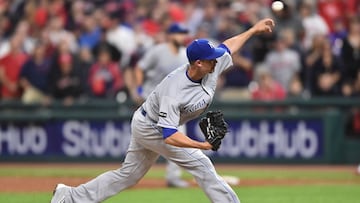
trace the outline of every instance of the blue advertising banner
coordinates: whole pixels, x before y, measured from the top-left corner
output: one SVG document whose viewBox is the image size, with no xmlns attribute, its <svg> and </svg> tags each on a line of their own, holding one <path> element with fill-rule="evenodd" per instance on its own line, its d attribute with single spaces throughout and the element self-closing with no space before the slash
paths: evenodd
<svg viewBox="0 0 360 203">
<path fill-rule="evenodd" d="M 26 123 L 6 124 L 0 124 L 0 158 L 5 156 L 38 155 L 50 155 L 73 157 L 90 157 L 94 158 L 113 157 L 120 157 L 125 155 L 130 141 L 130 122 L 100 121 L 80 121 L 70 120 L 68 121 L 59 121 L 31 124 Z"/>
<path fill-rule="evenodd" d="M 4 123 L 0 124 L 0 161 L 2 157 L 37 156 L 59 156 L 79 158 L 83 157 L 92 158 L 115 158 L 124 156 L 128 147 L 130 140 L 130 123 L 125 121 L 89 121 L 67 120 L 65 121 L 52 121 L 36 123 Z M 223 142 L 219 152 L 205 151 L 210 156 L 215 157 L 236 159 L 241 158 L 304 159 L 322 158 L 324 155 L 324 125 L 321 119 L 315 119 L 299 120 L 296 119 L 292 120 L 229 120 L 230 130 Z M 189 122 L 187 126 L 188 135 L 195 139 L 203 140 L 203 136 L 198 126 L 197 121 Z"/>
<path fill-rule="evenodd" d="M 230 129 L 228 133 L 225 137 L 220 148 L 217 153 L 210 151 L 205 153 L 211 156 L 226 158 L 282 158 L 289 159 L 298 158 L 302 159 L 321 158 L 324 154 L 324 127 L 321 119 L 312 119 L 310 120 L 277 120 L 273 121 L 263 120 L 251 120 L 229 121 L 228 122 Z M 195 139 L 203 139 L 197 122 L 190 122 L 188 125 L 188 134 Z"/>
</svg>

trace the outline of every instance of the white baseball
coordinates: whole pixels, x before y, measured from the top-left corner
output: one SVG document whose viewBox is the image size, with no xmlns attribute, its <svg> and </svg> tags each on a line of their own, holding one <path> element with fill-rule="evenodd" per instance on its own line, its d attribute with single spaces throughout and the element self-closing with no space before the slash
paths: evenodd
<svg viewBox="0 0 360 203">
<path fill-rule="evenodd" d="M 271 4 L 273 5 L 271 6 L 274 11 L 279 11 L 283 9 L 284 7 L 284 6 L 283 2 L 279 1 L 275 1 Z"/>
</svg>

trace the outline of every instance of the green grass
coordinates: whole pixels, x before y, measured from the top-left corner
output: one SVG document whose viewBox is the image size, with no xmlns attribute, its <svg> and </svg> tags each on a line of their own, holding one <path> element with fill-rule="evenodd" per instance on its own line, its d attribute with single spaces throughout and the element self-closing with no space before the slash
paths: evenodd
<svg viewBox="0 0 360 203">
<path fill-rule="evenodd" d="M 240 187 L 234 189 L 243 203 L 247 202 L 252 203 L 322 203 L 355 203 L 360 201 L 359 185 L 348 185 L 344 186 L 330 185 L 328 186 L 294 186 L 290 187 L 286 186 L 280 187 L 281 186 L 259 187 L 247 187 L 242 188 Z M 204 203 L 209 202 L 201 190 L 185 189 L 187 190 L 173 190 L 171 191 L 155 190 L 127 191 L 127 192 L 116 196 L 105 202 L 107 203 L 124 202 L 139 203 L 144 202 L 140 197 L 143 195 L 147 197 L 146 203 L 165 202 L 179 203 L 188 202 Z"/>
<path fill-rule="evenodd" d="M 326 203 L 355 203 L 360 202 L 360 185 L 314 185 L 312 186 L 279 186 L 257 187 L 237 187 L 235 190 L 239 197 L 242 203 Z M 134 203 L 164 203 L 185 203 L 183 202 L 205 203 L 209 202 L 203 192 L 199 189 L 143 189 L 127 190 L 107 200 L 103 203 L 117 203 L 121 202 Z M 47 203 L 52 196 L 48 193 L 18 193 L 14 194 L 10 193 L 0 194 L 0 202 L 13 203 Z"/>
<path fill-rule="evenodd" d="M 359 191 L 360 185 L 307 185 L 305 186 L 281 186 L 260 187 L 256 187 L 241 189 L 237 190 L 239 195 L 243 202 L 262 203 L 325 203 L 355 203 L 359 201 L 360 195 Z"/>
<path fill-rule="evenodd" d="M 49 203 L 51 198 L 51 194 L 49 193 L 0 193 L 0 202 L 3 203 L 3 202 L 6 203 Z"/>
</svg>

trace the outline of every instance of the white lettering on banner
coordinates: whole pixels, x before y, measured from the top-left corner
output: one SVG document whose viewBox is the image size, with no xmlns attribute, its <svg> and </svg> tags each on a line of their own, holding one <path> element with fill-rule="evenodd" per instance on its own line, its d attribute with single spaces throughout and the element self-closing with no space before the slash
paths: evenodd
<svg viewBox="0 0 360 203">
<path fill-rule="evenodd" d="M 109 155 L 113 157 L 117 157 L 125 154 L 127 150 L 128 146 L 130 142 L 130 124 L 127 122 L 122 123 L 122 130 L 116 127 L 113 122 L 106 122 L 104 128 L 99 129 L 95 128 L 91 128 L 88 122 L 68 121 L 64 123 L 62 131 L 65 140 L 62 145 L 62 149 L 66 155 L 73 157 L 83 155 L 88 156 L 103 157 Z"/>
<path fill-rule="evenodd" d="M 47 136 L 46 132 L 43 128 L 36 126 L 31 125 L 24 127 L 16 127 L 10 124 L 3 129 L 5 130 L 0 130 L 0 154 L 3 153 L 2 145 L 7 146 L 8 153 L 11 155 L 24 155 L 30 153 L 38 154 L 42 154 L 46 150 L 47 144 Z"/>
<path fill-rule="evenodd" d="M 249 158 L 256 158 L 254 157 L 263 158 L 270 157 L 272 153 L 275 158 L 293 158 L 297 157 L 306 158 L 311 158 L 315 156 L 319 146 L 319 138 L 314 130 L 306 127 L 306 123 L 302 121 L 297 122 L 295 129 L 290 130 L 284 126 L 283 121 L 276 121 L 273 125 L 273 132 L 269 131 L 270 123 L 266 121 L 261 121 L 258 126 L 251 126 L 249 121 L 243 121 L 238 129 L 231 129 L 229 133 L 222 142 L 222 145 L 217 155 L 223 156 L 238 157 L 242 155 Z M 201 135 L 200 129 L 196 127 L 196 134 Z M 207 152 L 208 156 L 214 152 Z"/>
</svg>

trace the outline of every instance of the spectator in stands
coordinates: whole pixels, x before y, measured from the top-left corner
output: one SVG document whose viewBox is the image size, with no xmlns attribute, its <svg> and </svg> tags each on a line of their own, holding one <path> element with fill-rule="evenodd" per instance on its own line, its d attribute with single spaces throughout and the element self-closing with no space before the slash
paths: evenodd
<svg viewBox="0 0 360 203">
<path fill-rule="evenodd" d="M 4 1 L 0 1 L 0 16 L 4 16 L 8 21 L 8 23 L 6 26 L 6 31 L 9 35 L 7 36 L 13 35 L 15 29 L 18 24 L 18 22 L 22 20 L 23 19 L 27 19 L 25 15 L 24 14 L 25 10 L 24 6 L 25 2 L 23 1 L 16 1 L 2 0 Z"/>
<path fill-rule="evenodd" d="M 257 36 L 254 36 L 252 43 L 252 50 L 253 62 L 254 64 L 263 63 L 265 59 L 266 56 L 271 49 L 275 39 L 276 38 L 274 34 L 272 34 L 268 33 L 270 34 L 265 34 Z"/>
<path fill-rule="evenodd" d="M 42 30 L 46 25 L 48 21 L 49 15 L 49 10 L 51 9 L 48 9 L 49 3 L 48 1 L 24 1 L 24 7 L 25 17 L 29 22 L 31 24 L 32 30 L 36 34 Z"/>
<path fill-rule="evenodd" d="M 100 40 L 92 49 L 92 54 L 95 60 L 97 58 L 100 52 L 101 48 L 102 50 L 105 46 L 110 52 L 111 56 L 111 60 L 120 64 L 121 59 L 123 54 L 122 53 L 117 47 L 112 44 L 108 42 L 106 36 L 107 34 L 105 29 L 101 29 L 100 36 Z"/>
<path fill-rule="evenodd" d="M 29 23 L 25 20 L 21 20 L 16 26 L 16 28 L 14 31 L 13 35 L 17 35 L 21 40 L 20 47 L 23 52 L 27 54 L 31 53 L 33 48 L 34 48 L 34 44 L 35 40 L 34 39 L 30 34 L 30 27 Z M 0 44 L 0 58 L 4 56 L 10 52 L 11 47 L 10 43 L 10 37 L 9 40 L 4 40 L 4 42 Z"/>
<path fill-rule="evenodd" d="M 52 68 L 49 79 L 49 94 L 52 98 L 63 101 L 64 105 L 71 105 L 74 101 L 80 97 L 83 92 L 83 84 L 81 84 L 81 74 L 75 66 L 75 62 L 73 57 L 70 52 L 61 51 L 55 55 Z"/>
<path fill-rule="evenodd" d="M 189 16 L 188 23 L 190 34 L 194 34 L 198 28 L 199 27 L 203 26 L 207 26 L 209 29 L 209 33 L 208 33 L 210 38 L 214 38 L 216 39 L 218 35 L 218 22 L 219 24 L 221 17 L 220 12 L 221 11 L 217 10 L 216 3 L 213 1 L 205 1 L 203 7 L 195 7 L 193 12 L 191 16 Z"/>
<path fill-rule="evenodd" d="M 319 15 L 315 12 L 314 4 L 307 1 L 303 1 L 300 5 L 299 9 L 299 13 L 302 21 L 302 25 L 304 26 L 304 32 L 303 47 L 305 50 L 309 50 L 311 48 L 313 40 L 312 40 L 315 35 L 328 35 L 329 33 L 329 29 L 324 19 Z"/>
<path fill-rule="evenodd" d="M 147 34 L 147 33 L 142 26 L 138 24 L 139 25 L 135 25 L 134 29 L 136 42 L 137 42 L 137 49 L 132 53 L 131 58 L 129 62 L 129 67 L 133 67 L 135 66 L 137 62 L 146 51 L 155 45 L 155 38 Z M 159 34 L 161 33 L 157 33 L 157 36 L 161 35 Z M 163 35 L 163 33 L 160 34 Z"/>
<path fill-rule="evenodd" d="M 350 16 L 354 15 L 356 8 L 356 1 L 359 2 L 358 0 L 318 0 L 317 3 L 318 12 L 324 19 L 328 25 L 330 29 L 330 33 L 334 31 L 334 24 L 335 20 L 338 20 L 343 22 L 341 23 L 347 24 L 347 20 Z"/>
<path fill-rule="evenodd" d="M 236 13 L 230 7 L 230 3 L 229 6 L 226 2 L 228 1 L 224 1 L 223 3 L 218 2 L 221 6 L 221 10 L 217 17 L 217 21 L 216 33 L 217 33 L 214 37 L 220 42 L 231 36 L 235 35 L 237 32 L 248 29 L 252 24 L 248 21 L 244 21 L 240 23 L 238 18 L 236 17 Z M 202 24 L 204 25 L 211 26 L 210 24 Z M 210 26 L 209 30 L 213 29 Z"/>
<path fill-rule="evenodd" d="M 343 44 L 343 39 L 347 37 L 348 32 L 345 25 L 343 21 L 339 20 L 335 20 L 333 24 L 334 24 L 334 31 L 329 34 L 329 38 L 330 40 L 332 49 L 335 56 L 339 57 L 341 53 L 341 51 Z"/>
<path fill-rule="evenodd" d="M 23 35 L 24 40 L 23 45 L 23 51 L 27 54 L 28 54 L 32 53 L 35 46 L 37 36 L 34 35 L 35 31 L 30 27 L 32 25 L 26 20 L 22 20 L 20 21 L 19 21 L 18 25 L 15 31 L 18 34 Z"/>
<path fill-rule="evenodd" d="M 168 1 L 168 7 L 167 5 L 169 15 L 172 22 L 184 23 L 184 22 L 186 18 L 185 10 L 182 8 L 185 6 L 180 3 L 182 2 L 174 1 Z"/>
<path fill-rule="evenodd" d="M 232 1 L 231 4 L 231 9 L 235 11 L 237 16 L 238 20 L 246 25 L 247 28 L 253 24 L 254 24 L 259 20 L 265 17 L 270 17 L 271 15 L 271 10 L 269 4 L 270 6 L 271 1 L 267 0 L 260 0 L 252 1 L 242 0 L 238 0 L 236 1 Z"/>
<path fill-rule="evenodd" d="M 268 101 L 278 100 L 282 100 L 286 98 L 286 92 L 283 86 L 273 78 L 268 68 L 261 64 L 259 64 L 256 68 L 254 79 L 255 79 L 253 83 L 250 85 L 251 97 L 253 100 Z"/>
<path fill-rule="evenodd" d="M 344 81 L 343 85 L 342 86 L 342 94 L 347 97 L 360 97 L 360 70 L 357 75 L 356 80 L 353 82 L 348 81 Z"/>
<path fill-rule="evenodd" d="M 54 46 L 58 46 L 60 43 L 64 42 L 68 44 L 72 53 L 78 52 L 78 44 L 76 39 L 74 33 L 69 31 L 65 29 L 65 22 L 62 15 L 59 16 L 52 16 L 50 19 L 49 24 L 47 28 L 50 41 Z"/>
<path fill-rule="evenodd" d="M 156 38 L 158 37 L 161 31 L 161 28 L 160 21 L 163 17 L 165 13 L 164 7 L 162 6 L 158 6 L 159 3 L 154 4 L 154 2 L 149 2 L 144 1 L 141 3 L 139 3 L 136 12 L 137 14 L 136 19 L 140 19 L 140 21 L 138 25 L 144 30 L 144 33 L 154 38 L 154 40 L 158 40 Z"/>
<path fill-rule="evenodd" d="M 1 86 L 0 98 L 5 99 L 19 99 L 21 95 L 21 91 L 19 85 L 19 75 L 22 66 L 27 59 L 28 55 L 23 52 L 21 48 L 23 41 L 23 36 L 19 35 L 13 35 L 10 40 L 10 51 L 4 57 L 0 58 L 0 88 Z"/>
<path fill-rule="evenodd" d="M 305 68 L 309 77 L 310 91 L 313 96 L 338 96 L 341 92 L 341 87 L 340 83 L 341 75 L 341 68 L 339 60 L 332 52 L 329 39 L 322 35 L 316 35 L 313 40 L 314 45 L 310 52 L 306 56 L 305 60 L 306 62 L 306 66 Z"/>
<path fill-rule="evenodd" d="M 237 12 L 238 23 L 244 25 L 245 29 L 249 28 L 253 23 L 260 19 L 264 17 L 268 17 L 272 15 L 269 5 L 269 2 L 265 1 L 251 1 L 249 5 L 247 1 L 243 0 L 241 1 L 237 1 L 233 2 L 232 6 Z M 248 46 L 251 47 L 250 53 L 252 57 L 251 59 L 253 64 L 263 63 L 266 55 L 270 50 L 272 44 L 274 40 L 275 35 L 271 33 L 266 33 L 266 34 L 255 36 L 247 42 L 252 45 Z"/>
<path fill-rule="evenodd" d="M 43 42 L 38 42 L 35 46 L 33 53 L 29 59 L 25 63 L 22 67 L 20 75 L 20 84 L 23 89 L 22 101 L 25 103 L 34 103 L 45 102 L 47 97 L 48 85 L 48 76 L 50 69 L 50 59 L 46 57 L 45 50 L 46 52 L 46 46 Z"/>
<path fill-rule="evenodd" d="M 274 44 L 274 48 L 267 54 L 265 59 L 264 64 L 269 70 L 273 78 L 281 84 L 285 88 L 287 93 L 292 94 L 293 89 L 291 89 L 293 81 L 298 79 L 301 68 L 300 54 L 294 50 L 290 49 L 285 41 L 284 36 L 280 33 L 277 37 Z"/>
<path fill-rule="evenodd" d="M 123 76 L 120 68 L 117 62 L 113 61 L 112 62 L 111 53 L 107 46 L 99 48 L 99 53 L 95 62 L 92 66 L 90 70 L 88 81 L 91 88 L 92 95 L 96 97 L 105 98 L 114 98 L 119 91 L 125 88 L 124 85 Z"/>
<path fill-rule="evenodd" d="M 343 39 L 343 46 L 341 50 L 341 58 L 344 64 L 344 71 L 343 73 L 344 81 L 350 81 L 352 84 L 356 80 L 357 74 L 360 70 L 360 17 L 353 17 L 350 21 L 349 27 L 349 31 L 347 37 Z"/>
<path fill-rule="evenodd" d="M 302 80 L 304 84 L 304 88 L 311 94 L 312 91 L 314 91 L 313 87 L 314 81 L 313 70 L 309 67 L 313 67 L 316 62 L 316 61 L 320 60 L 320 57 L 324 49 L 325 40 L 326 40 L 324 36 L 320 35 L 316 35 L 318 36 L 314 36 L 312 46 L 305 54 L 304 59 L 304 67 L 301 72 Z"/>
<path fill-rule="evenodd" d="M 79 43 L 80 47 L 87 47 L 90 49 L 94 48 L 100 41 L 101 35 L 101 30 L 99 26 L 97 25 L 94 17 L 92 13 L 85 15 L 84 18 L 83 27 L 83 31 L 79 37 Z"/>
<path fill-rule="evenodd" d="M 92 1 L 76 0 L 66 6 L 68 14 L 68 16 L 66 24 L 67 29 L 77 32 L 84 27 L 82 26 L 89 23 L 90 22 L 86 22 L 89 18 L 87 17 L 92 14 L 93 6 Z M 93 30 L 91 29 L 89 30 L 85 30 L 90 32 Z"/>
<path fill-rule="evenodd" d="M 18 0 L 14 1 L 4 1 L 0 6 L 0 59 L 10 53 L 10 39 L 17 35 L 21 42 L 18 49 L 26 53 L 32 53 L 35 41 L 40 40 L 46 44 L 45 58 L 52 56 L 58 45 L 65 41 L 71 46 L 71 54 L 74 63 L 80 56 L 80 64 L 73 67 L 82 74 L 81 84 L 88 84 L 88 72 L 92 62 L 91 53 L 94 59 L 98 58 L 97 50 L 105 44 L 111 48 L 111 59 L 128 65 L 129 57 L 143 52 L 149 47 L 164 40 L 162 31 L 170 21 L 185 22 L 190 29 L 191 36 L 201 36 L 205 34 L 216 41 L 228 36 L 235 30 L 245 29 L 258 19 L 273 14 L 277 23 L 275 34 L 281 33 L 287 47 L 296 51 L 301 55 L 305 55 L 298 43 L 303 41 L 306 49 L 310 48 L 306 55 L 311 59 L 314 52 L 311 45 L 313 36 L 319 33 L 326 34 L 326 26 L 330 32 L 331 45 L 334 55 L 340 56 L 341 62 L 345 64 L 340 71 L 342 80 L 337 82 L 345 84 L 340 88 L 343 95 L 350 96 L 357 95 L 358 82 L 357 73 L 360 68 L 359 61 L 359 23 L 356 17 L 348 18 L 359 13 L 360 1 L 356 0 L 323 0 L 313 1 L 309 0 L 283 1 L 285 5 L 284 10 L 277 12 L 271 12 L 270 7 L 272 0 L 198 1 L 105 1 L 98 0 L 88 1 L 81 0 L 73 1 L 57 0 L 53 1 L 32 1 Z M 259 63 L 263 63 L 270 54 L 275 52 L 271 46 L 276 35 L 259 35 L 249 41 L 252 51 L 244 50 L 234 57 L 235 67 L 225 74 L 224 87 L 245 86 L 252 78 L 252 67 Z M 324 75 L 318 68 L 304 68 L 302 82 L 296 77 L 283 87 L 287 89 L 287 97 L 300 94 L 302 90 L 302 84 L 313 91 L 314 95 L 333 94 L 334 92 L 325 93 L 314 89 L 320 84 L 314 80 L 315 74 Z M 9 84 L 9 78 L 1 77 L 2 88 L 18 89 L 15 98 L 19 97 L 20 92 L 19 86 Z M 327 52 L 316 57 L 311 66 L 320 67 L 316 64 L 322 64 L 326 73 L 324 63 Z M 128 66 L 124 65 L 119 65 L 123 74 L 124 83 L 128 83 L 127 70 Z M 330 83 L 329 77 L 321 77 L 322 85 Z M 278 73 L 270 72 L 280 75 L 287 75 L 286 71 Z M 9 71 L 16 73 L 16 66 Z M 22 77 L 29 77 L 27 70 Z M 331 62 L 337 64 L 337 59 L 333 58 Z M 300 5 L 299 9 L 295 9 L 295 4 Z M 302 21 L 297 17 L 298 13 L 302 17 Z M 325 27 L 321 17 L 327 23 Z M 10 64 L 20 62 L 13 60 Z M 26 88 L 23 81 L 21 86 Z M 312 6 L 319 6 L 315 10 Z M 273 74 L 274 80 L 278 78 Z M 13 78 L 13 83 L 18 82 Z"/>
<path fill-rule="evenodd" d="M 9 34 L 10 28 L 10 22 L 8 17 L 4 15 L 0 15 L 0 44 L 4 43 L 4 40 L 5 42 Z"/>
<path fill-rule="evenodd" d="M 243 29 L 247 29 L 260 19 L 271 16 L 270 8 L 269 5 L 269 1 L 265 0 L 255 1 L 251 1 L 242 0 L 238 1 L 232 1 L 230 6 L 231 10 L 226 12 L 235 17 L 236 21 L 235 25 L 239 26 L 239 30 Z M 244 49 L 240 52 L 246 53 L 248 59 L 250 59 L 253 64 L 262 63 L 264 59 L 266 54 L 269 50 L 273 39 L 273 35 L 265 34 L 263 35 L 255 36 L 246 43 L 250 45 L 243 48 L 250 50 L 243 51 Z M 251 60 L 249 57 L 251 54 Z M 248 48 L 251 47 L 251 49 Z"/>
<path fill-rule="evenodd" d="M 252 78 L 253 72 L 253 67 L 254 65 L 252 61 L 252 57 L 249 49 L 245 49 L 246 45 L 243 50 L 237 54 L 233 54 L 233 61 L 234 65 L 225 72 L 224 72 L 222 76 L 223 82 L 222 88 L 219 94 L 220 99 L 225 100 L 236 100 L 249 99 L 250 95 L 248 90 L 248 86 L 253 77 Z"/>
<path fill-rule="evenodd" d="M 135 35 L 134 31 L 130 28 L 126 26 L 121 24 L 121 20 L 120 11 L 113 11 L 109 13 L 107 13 L 103 16 L 101 24 L 102 28 L 106 30 L 106 41 L 110 44 L 117 48 L 122 54 L 120 65 L 125 68 L 129 63 L 131 56 L 131 54 L 135 51 L 136 47 Z"/>
<path fill-rule="evenodd" d="M 79 60 L 78 67 L 79 70 L 78 70 L 81 76 L 81 84 L 83 85 L 84 91 L 84 95 L 89 96 L 91 96 L 92 95 L 90 86 L 89 85 L 88 81 L 88 77 L 92 64 L 93 66 L 94 61 L 94 57 L 92 51 L 87 47 L 85 46 L 81 48 L 80 49 L 78 56 Z"/>
</svg>

